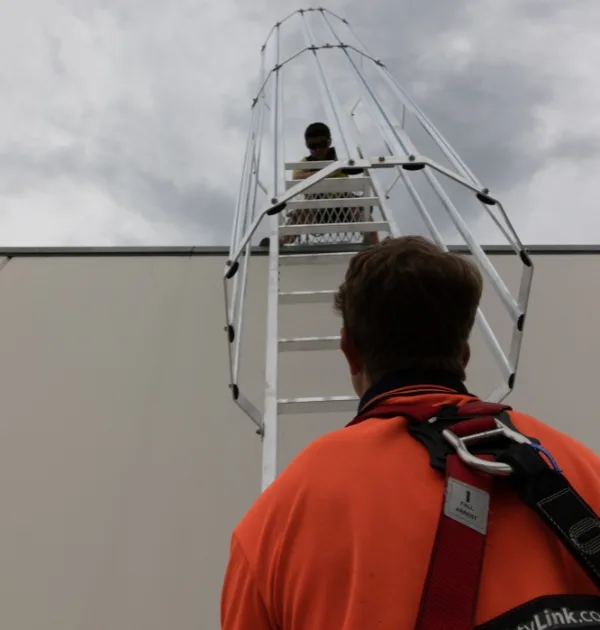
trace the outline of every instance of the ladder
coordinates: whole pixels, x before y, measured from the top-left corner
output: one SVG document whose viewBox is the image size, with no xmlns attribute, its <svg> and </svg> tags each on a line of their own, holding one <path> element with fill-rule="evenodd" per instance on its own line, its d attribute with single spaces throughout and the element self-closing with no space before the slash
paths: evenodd
<svg viewBox="0 0 600 630">
<path fill-rule="evenodd" d="M 407 95 L 383 63 L 370 54 L 347 21 L 325 8 L 296 10 L 274 26 L 261 50 L 261 69 L 255 98 L 251 105 L 251 118 L 228 259 L 223 277 L 229 359 L 229 385 L 233 400 L 254 423 L 262 441 L 262 490 L 274 480 L 278 472 L 278 421 L 283 415 L 356 411 L 358 400 L 353 396 L 330 395 L 283 398 L 278 395 L 281 353 L 305 352 L 307 365 L 322 351 L 339 350 L 339 336 L 282 337 L 279 333 L 280 307 L 331 302 L 336 288 L 296 291 L 280 285 L 280 270 L 287 266 L 306 266 L 308 277 L 319 274 L 319 265 L 344 264 L 376 239 L 400 236 L 403 222 L 408 223 L 409 233 L 416 233 L 415 220 L 419 220 L 425 234 L 445 250 L 457 246 L 473 257 L 510 322 L 510 339 L 503 344 L 480 307 L 475 323 L 500 373 L 500 382 L 486 398 L 491 401 L 502 401 L 514 387 L 534 266 L 500 203 L 480 182 L 413 100 Z M 268 286 L 266 311 L 265 386 L 262 406 L 254 404 L 239 385 L 240 364 L 249 258 L 268 249 Z M 314 106 L 315 93 L 320 95 L 321 118 L 330 127 L 338 159 L 310 164 L 313 174 L 305 179 L 294 179 L 292 172 L 308 168 L 306 162 L 286 160 L 286 143 L 303 133 L 300 127 L 292 137 L 293 121 L 313 122 L 318 117 L 306 113 Z M 512 293 L 473 232 L 484 217 L 521 266 L 518 289 Z M 290 74 L 293 87 L 300 76 L 310 76 L 317 84 L 300 105 L 298 96 L 284 98 L 284 86 Z M 305 46 L 284 56 L 285 30 L 293 43 L 299 31 L 303 35 Z M 340 172 L 348 168 L 361 170 L 357 176 L 340 177 Z M 463 209 L 466 200 L 474 205 L 479 217 Z M 312 58 L 308 75 L 302 63 Z M 461 207 L 452 198 L 458 189 Z M 305 75 L 294 72 L 300 67 Z"/>
</svg>

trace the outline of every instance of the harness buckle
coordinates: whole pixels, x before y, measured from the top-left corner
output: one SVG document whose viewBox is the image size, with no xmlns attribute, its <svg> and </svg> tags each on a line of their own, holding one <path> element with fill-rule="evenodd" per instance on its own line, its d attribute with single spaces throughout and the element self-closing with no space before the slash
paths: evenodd
<svg viewBox="0 0 600 630">
<path fill-rule="evenodd" d="M 498 437 L 503 437 L 511 440 L 516 443 L 526 445 L 533 445 L 532 440 L 520 433 L 512 429 L 496 418 L 493 418 L 496 426 L 495 429 L 484 431 L 461 437 L 457 436 L 451 429 L 445 429 L 441 432 L 446 441 L 452 446 L 463 463 L 484 473 L 500 476 L 509 476 L 515 473 L 515 469 L 510 464 L 497 461 L 483 459 L 472 454 L 468 448 L 468 444 L 473 443 L 477 443 Z"/>
</svg>

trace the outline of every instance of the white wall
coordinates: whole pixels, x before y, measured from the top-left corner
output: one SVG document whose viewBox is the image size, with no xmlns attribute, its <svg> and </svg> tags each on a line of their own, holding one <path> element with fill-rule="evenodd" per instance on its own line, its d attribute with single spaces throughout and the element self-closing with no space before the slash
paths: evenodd
<svg viewBox="0 0 600 630">
<path fill-rule="evenodd" d="M 0 625 L 13 630 L 207 630 L 218 628 L 219 596 L 230 531 L 259 491 L 260 445 L 252 424 L 229 399 L 222 282 L 223 256 L 55 256 L 14 258 L 0 271 L 0 398 L 2 405 L 0 427 Z M 600 255 L 535 255 L 536 274 L 517 387 L 509 402 L 578 437 L 600 452 L 594 397 L 600 342 L 596 285 L 600 270 Z M 266 259 L 258 256 L 252 263 L 240 386 L 260 406 L 264 371 L 264 324 L 266 301 Z M 343 362 L 337 351 L 321 355 L 283 357 L 281 395 L 349 394 Z M 280 460 L 283 465 L 311 439 L 348 421 L 347 414 L 323 418 L 288 417 L 283 421 Z M 338 325 L 329 305 L 287 307 L 294 316 L 281 316 L 282 335 L 336 334 Z M 327 270 L 282 269 L 282 281 L 290 288 L 333 288 L 344 270 L 333 266 Z M 468 384 L 482 389 L 494 376 L 489 360 L 482 359 L 480 342 L 475 335 L 475 362 Z M 493 260 L 512 282 L 509 257 L 497 256 Z"/>
</svg>

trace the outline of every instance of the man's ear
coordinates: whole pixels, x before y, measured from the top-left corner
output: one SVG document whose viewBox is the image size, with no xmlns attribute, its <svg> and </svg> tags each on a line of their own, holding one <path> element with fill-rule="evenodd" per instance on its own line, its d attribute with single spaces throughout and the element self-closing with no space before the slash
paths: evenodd
<svg viewBox="0 0 600 630">
<path fill-rule="evenodd" d="M 363 363 L 349 334 L 346 328 L 342 328 L 340 338 L 340 348 L 344 355 L 348 363 L 351 375 L 357 375 L 363 371 Z"/>
</svg>

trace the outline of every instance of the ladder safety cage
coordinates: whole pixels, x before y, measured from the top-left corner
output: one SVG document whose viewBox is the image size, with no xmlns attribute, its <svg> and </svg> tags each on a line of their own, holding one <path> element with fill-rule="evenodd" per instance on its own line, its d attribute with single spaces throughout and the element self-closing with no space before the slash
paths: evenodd
<svg viewBox="0 0 600 630">
<path fill-rule="evenodd" d="M 261 50 L 261 66 L 256 94 L 251 104 L 250 125 L 235 212 L 229 256 L 223 278 L 231 392 L 235 403 L 252 419 L 263 442 L 262 488 L 266 488 L 276 476 L 278 419 L 280 415 L 355 411 L 358 400 L 353 396 L 279 398 L 278 393 L 279 353 L 339 349 L 338 336 L 289 338 L 279 337 L 279 305 L 331 303 L 336 287 L 327 290 L 289 291 L 279 285 L 281 266 L 347 263 L 356 252 L 367 246 L 369 235 L 400 236 L 400 224 L 411 211 L 424 225 L 431 239 L 446 251 L 450 250 L 442 219 L 454 228 L 511 319 L 511 340 L 504 349 L 480 307 L 475 321 L 501 374 L 501 381 L 486 399 L 495 402 L 503 400 L 514 387 L 534 266 L 511 224 L 502 204 L 481 183 L 415 102 L 405 92 L 383 62 L 369 52 L 346 20 L 325 8 L 298 9 L 274 26 Z M 240 390 L 239 375 L 249 257 L 262 234 L 262 249 L 268 243 L 268 284 L 266 342 L 265 391 L 261 410 Z M 519 289 L 514 297 L 468 225 L 468 220 L 451 199 L 449 189 L 457 186 L 473 201 L 511 247 L 521 265 Z M 291 139 L 292 121 L 313 122 L 316 96 L 321 118 L 330 128 L 337 155 L 335 160 L 310 163 L 312 174 L 303 179 L 294 179 L 294 172 L 308 168 L 298 155 L 287 162 L 285 146 Z M 284 97 L 285 73 L 298 63 L 318 84 L 306 97 L 303 111 L 297 96 Z M 427 138 L 432 149 L 423 150 L 408 133 L 408 120 Z M 303 37 L 303 45 L 289 56 L 282 55 L 283 30 L 292 42 Z M 392 194 L 400 185 L 410 205 L 396 203 Z M 340 176 L 344 169 L 352 169 L 352 176 Z M 386 175 L 393 178 L 387 187 L 383 180 Z M 352 102 L 348 102 L 349 85 L 353 91 Z M 436 215 L 431 200 L 440 205 Z"/>
</svg>

